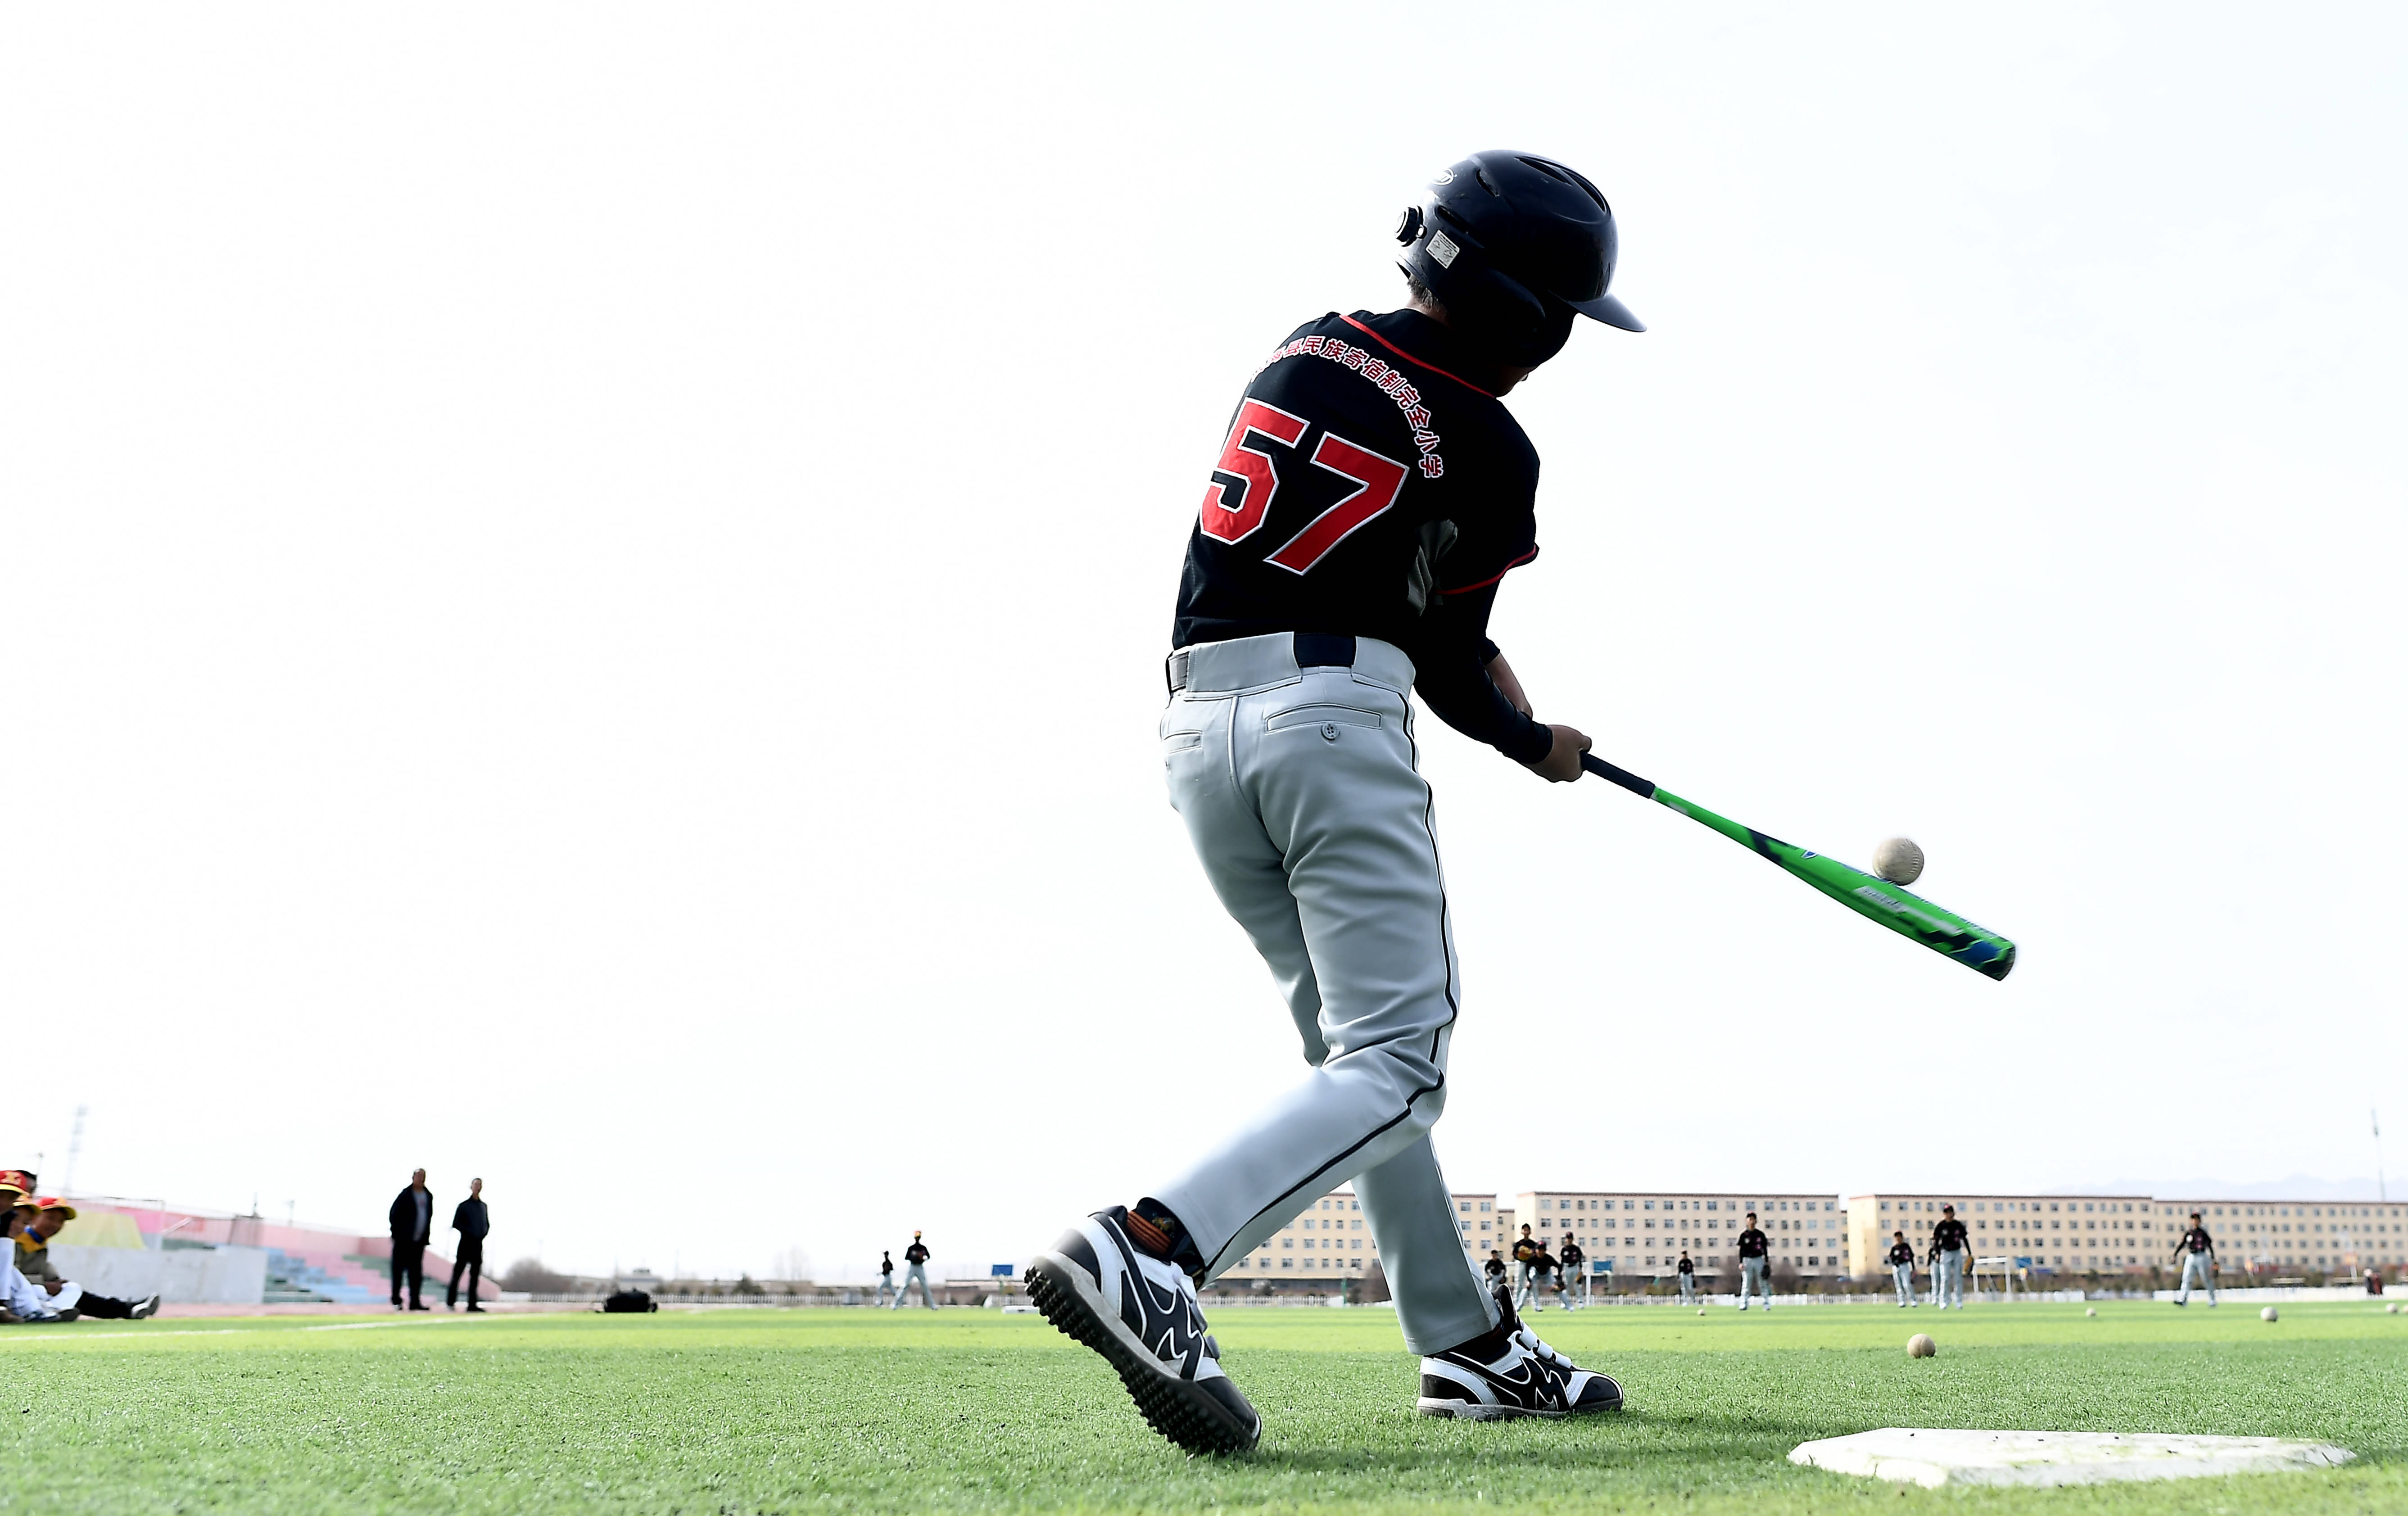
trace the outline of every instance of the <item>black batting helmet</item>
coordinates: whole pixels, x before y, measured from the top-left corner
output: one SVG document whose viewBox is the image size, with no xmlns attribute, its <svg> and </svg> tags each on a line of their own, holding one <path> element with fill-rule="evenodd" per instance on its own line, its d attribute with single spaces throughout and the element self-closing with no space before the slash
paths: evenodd
<svg viewBox="0 0 2408 1516">
<path fill-rule="evenodd" d="M 1646 328 L 1609 290 L 1616 261 L 1617 230 L 1610 206 L 1591 181 L 1559 162 L 1531 154 L 1490 150 L 1451 165 L 1433 180 L 1422 204 L 1406 209 L 1396 234 L 1405 248 L 1398 265 L 1441 302 L 1459 333 L 1506 366 L 1537 365 L 1561 350 L 1577 313 L 1634 333 Z"/>
</svg>

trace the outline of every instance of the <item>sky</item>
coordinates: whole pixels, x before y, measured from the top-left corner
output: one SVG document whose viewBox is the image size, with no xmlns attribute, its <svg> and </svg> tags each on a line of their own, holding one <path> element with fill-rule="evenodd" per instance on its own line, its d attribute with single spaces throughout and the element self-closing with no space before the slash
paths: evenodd
<svg viewBox="0 0 2408 1516">
<path fill-rule="evenodd" d="M 1918 890 L 2023 945 L 2003 984 L 1914 949 L 1677 816 L 1597 781 L 1558 787 L 1425 722 L 1466 993 L 1437 1146 L 1455 1188 L 2026 1189 L 2164 1177 L 2372 1179 L 2371 1109 L 2408 1116 L 2401 994 L 2401 376 L 2408 334 L 2408 16 L 2381 7 L 1766 7 L 447 6 L 15 8 L 0 31 L 0 1001 L 39 1070 L 0 1099 L 0 1149 L 61 1182 L 79 1107 L 75 1188 L 374 1230 L 413 1166 L 447 1198 L 486 1178 L 495 1261 L 856 1279 L 920 1227 L 948 1271 L 1021 1259 L 1082 1212 L 1136 1197 L 1303 1069 L 1269 978 L 1210 894 L 1163 792 L 1154 736 L 1179 556 L 1236 394 L 1273 343 L 1319 314 L 1398 304 L 1390 228 L 1437 169 L 1480 148 L 1545 151 L 1592 177 L 1614 203 L 1636 336 L 1589 323 L 1509 402 L 1542 455 L 1539 560 L 1509 581 L 1492 628 L 1545 718 L 1698 804 L 1851 862 L 1906 834 L 1930 860 Z"/>
</svg>

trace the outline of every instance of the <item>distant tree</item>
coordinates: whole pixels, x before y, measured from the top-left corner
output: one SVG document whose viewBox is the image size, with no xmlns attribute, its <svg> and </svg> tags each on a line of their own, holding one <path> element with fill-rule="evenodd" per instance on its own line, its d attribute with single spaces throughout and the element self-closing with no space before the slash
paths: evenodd
<svg viewBox="0 0 2408 1516">
<path fill-rule="evenodd" d="M 550 1269 L 536 1258 L 528 1257 L 514 1262 L 497 1277 L 496 1282 L 501 1289 L 516 1293 L 521 1292 L 542 1294 L 568 1293 L 575 1288 L 575 1279 Z"/>
<path fill-rule="evenodd" d="M 734 1287 L 733 1294 L 743 1296 L 756 1296 L 765 1295 L 767 1292 L 757 1282 L 752 1280 L 748 1272 L 739 1275 L 739 1280 Z"/>
<path fill-rule="evenodd" d="M 811 1279 L 810 1259 L 803 1249 L 796 1247 L 783 1250 L 777 1254 L 773 1262 L 773 1277 L 779 1280 L 792 1282 L 809 1282 Z"/>
<path fill-rule="evenodd" d="M 1376 1304 L 1392 1300 L 1392 1293 L 1380 1262 L 1375 1259 L 1369 1266 L 1359 1285 L 1358 1302 L 1364 1304 Z"/>
</svg>

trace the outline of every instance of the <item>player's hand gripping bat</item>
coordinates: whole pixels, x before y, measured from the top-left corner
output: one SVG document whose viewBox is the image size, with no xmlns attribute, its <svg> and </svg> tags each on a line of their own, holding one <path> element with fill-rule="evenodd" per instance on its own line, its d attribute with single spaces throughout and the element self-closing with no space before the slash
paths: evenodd
<svg viewBox="0 0 2408 1516">
<path fill-rule="evenodd" d="M 1595 755 L 1583 754 L 1582 767 L 1646 799 L 1651 799 L 1745 846 L 1850 908 L 1992 979 L 2003 980 L 2013 968 L 2018 951 L 2014 943 L 1884 880 L 1720 817 Z"/>
</svg>

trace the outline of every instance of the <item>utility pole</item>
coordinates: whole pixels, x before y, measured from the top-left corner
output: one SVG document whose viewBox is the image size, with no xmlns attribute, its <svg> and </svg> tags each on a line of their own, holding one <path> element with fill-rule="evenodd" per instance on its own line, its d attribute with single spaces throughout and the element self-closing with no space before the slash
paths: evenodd
<svg viewBox="0 0 2408 1516">
<path fill-rule="evenodd" d="M 72 1194 L 75 1172 L 79 1155 L 88 1106 L 79 1105 L 75 1113 L 64 1173 L 59 1193 L 64 1195 Z"/>
</svg>

